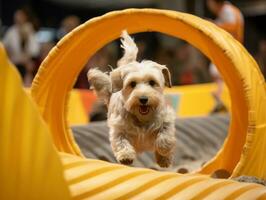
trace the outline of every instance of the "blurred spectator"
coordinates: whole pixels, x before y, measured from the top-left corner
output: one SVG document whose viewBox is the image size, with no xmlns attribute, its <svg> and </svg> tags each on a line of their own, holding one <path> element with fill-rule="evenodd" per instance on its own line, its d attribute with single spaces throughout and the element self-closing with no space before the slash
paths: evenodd
<svg viewBox="0 0 266 200">
<path fill-rule="evenodd" d="M 90 122 L 100 121 L 104 121 L 107 120 L 107 106 L 101 101 L 97 101 L 93 104 L 92 109 L 91 113 L 90 111 L 89 118 Z"/>
<path fill-rule="evenodd" d="M 206 70 L 207 65 L 206 61 L 200 52 L 194 47 L 187 43 L 182 42 L 174 48 L 167 47 L 169 48 L 160 47 L 157 55 L 156 62 L 167 65 L 171 73 L 172 77 L 172 81 L 173 85 L 186 85 L 196 83 L 201 83 L 209 81 L 208 76 Z"/>
<path fill-rule="evenodd" d="M 190 56 L 191 64 L 193 67 L 194 81 L 193 83 L 195 84 L 200 83 L 204 83 L 212 81 L 210 75 L 208 71 L 209 59 L 196 48 L 190 45 L 191 50 L 191 56 Z"/>
<path fill-rule="evenodd" d="M 266 38 L 265 38 L 261 40 L 260 39 L 258 47 L 258 51 L 255 57 L 256 61 L 257 61 L 260 68 L 264 76 L 265 79 L 266 77 Z"/>
<path fill-rule="evenodd" d="M 115 43 L 110 43 L 99 50 L 93 55 L 86 65 L 82 70 L 79 75 L 77 80 L 74 86 L 76 88 L 88 89 L 89 83 L 88 85 L 87 74 L 88 70 L 92 67 L 92 68 L 96 67 L 105 72 L 112 70 L 110 69 L 116 67 L 117 57 L 117 47 Z"/>
<path fill-rule="evenodd" d="M 36 75 L 39 68 L 39 67 L 50 51 L 51 51 L 55 44 L 53 41 L 48 41 L 50 42 L 39 43 L 41 44 L 40 48 L 40 52 L 38 58 L 36 62 L 36 66 L 34 70 L 33 71 L 33 76 L 35 76 Z"/>
<path fill-rule="evenodd" d="M 171 73 L 172 83 L 173 85 L 177 85 L 179 83 L 178 80 L 178 72 L 179 70 L 177 66 L 176 66 L 177 64 L 174 59 L 174 49 L 168 47 L 160 46 L 158 49 L 158 51 L 155 60 L 158 63 L 165 65 L 169 68 L 169 70 Z"/>
<path fill-rule="evenodd" d="M 62 20 L 61 25 L 61 26 L 58 31 L 57 35 L 57 39 L 59 40 L 64 36 L 75 28 L 80 25 L 80 21 L 79 17 L 78 17 L 74 15 L 71 15 L 66 17 Z"/>
<path fill-rule="evenodd" d="M 41 45 L 40 53 L 39 58 L 41 62 L 44 60 L 52 48 L 54 47 L 55 43 L 52 41 L 48 42 L 46 42 Z"/>
<path fill-rule="evenodd" d="M 2 20 L 0 16 L 0 40 L 2 38 L 3 32 Z"/>
<path fill-rule="evenodd" d="M 180 70 L 178 80 L 179 78 L 179 83 L 180 85 L 184 85 L 193 84 L 195 81 L 195 79 L 193 71 L 193 66 L 192 59 L 191 59 L 193 55 L 192 54 L 192 46 L 187 43 L 185 43 L 177 49 L 176 55 L 178 66 L 177 66 Z"/>
<path fill-rule="evenodd" d="M 227 31 L 240 42 L 243 42 L 244 24 L 244 19 L 242 14 L 238 8 L 234 6 L 230 3 L 224 0 L 207 0 L 207 5 L 209 9 L 216 17 L 216 18 L 213 22 L 220 27 Z M 214 113 L 226 110 L 226 109 L 223 103 L 222 104 L 221 96 L 223 89 L 223 81 L 216 67 L 212 62 L 210 65 L 210 73 L 214 81 L 216 82 L 217 86 L 217 90 L 213 92 L 213 95 L 215 99 L 216 103 L 215 107 L 213 108 L 212 113 Z"/>
<path fill-rule="evenodd" d="M 24 83 L 27 87 L 30 85 L 33 78 L 33 71 L 35 66 L 34 59 L 38 56 L 40 48 L 39 44 L 37 41 L 35 31 L 33 25 L 30 21 L 29 15 L 26 9 L 20 9 L 15 12 L 14 17 L 14 25 L 9 28 L 6 33 L 3 39 L 3 42 L 6 48 L 11 60 L 16 66 L 23 77 Z"/>
<path fill-rule="evenodd" d="M 242 43 L 243 42 L 244 30 L 244 19 L 242 14 L 240 10 L 229 2 L 224 0 L 207 0 L 207 5 L 209 9 L 216 17 L 216 18 L 213 22 L 220 27 L 228 32 L 235 38 Z"/>
</svg>

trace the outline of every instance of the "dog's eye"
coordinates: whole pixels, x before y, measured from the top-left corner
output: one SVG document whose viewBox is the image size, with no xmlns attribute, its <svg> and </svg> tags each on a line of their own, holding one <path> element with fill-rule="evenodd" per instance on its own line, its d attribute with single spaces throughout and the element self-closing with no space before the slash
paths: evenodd
<svg viewBox="0 0 266 200">
<path fill-rule="evenodd" d="M 135 87 L 137 83 L 134 81 L 133 80 L 130 84 L 131 88 L 134 88 Z"/>
<path fill-rule="evenodd" d="M 156 84 L 154 80 L 150 80 L 149 83 L 150 86 L 154 86 Z"/>
</svg>

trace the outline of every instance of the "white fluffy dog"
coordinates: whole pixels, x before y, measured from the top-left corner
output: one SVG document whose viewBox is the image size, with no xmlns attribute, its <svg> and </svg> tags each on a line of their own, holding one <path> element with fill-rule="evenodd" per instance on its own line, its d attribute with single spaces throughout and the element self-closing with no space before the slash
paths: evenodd
<svg viewBox="0 0 266 200">
<path fill-rule="evenodd" d="M 165 85 L 171 87 L 170 73 L 168 68 L 155 62 L 146 60 L 139 62 L 136 61 L 138 49 L 133 40 L 126 31 L 122 31 L 121 47 L 125 50 L 123 57 L 118 62 L 118 67 L 108 75 L 102 72 L 97 69 L 93 69 L 88 72 L 88 79 L 90 83 L 96 91 L 97 96 L 103 100 L 108 107 L 108 125 L 110 129 L 110 140 L 113 152 L 116 158 L 120 163 L 130 165 L 136 157 L 136 154 L 145 151 L 154 151 L 157 163 L 162 167 L 169 167 L 172 161 L 176 141 L 175 136 L 175 112 L 166 103 L 164 98 L 163 91 Z"/>
</svg>

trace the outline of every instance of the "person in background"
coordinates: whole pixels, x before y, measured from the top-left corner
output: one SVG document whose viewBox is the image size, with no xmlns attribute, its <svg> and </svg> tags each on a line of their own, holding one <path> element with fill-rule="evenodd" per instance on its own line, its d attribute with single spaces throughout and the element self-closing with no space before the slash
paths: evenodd
<svg viewBox="0 0 266 200">
<path fill-rule="evenodd" d="M 117 59 L 117 50 L 116 45 L 114 42 L 105 46 L 99 50 L 89 59 L 87 63 L 83 68 L 78 77 L 74 86 L 74 88 L 84 89 L 88 89 L 89 87 L 89 85 L 87 75 L 88 70 L 92 67 L 96 67 L 105 72 L 109 72 L 113 69 L 111 68 L 115 68 Z"/>
<path fill-rule="evenodd" d="M 33 71 L 33 75 L 34 77 L 37 73 L 40 66 L 49 53 L 55 45 L 55 42 L 52 40 L 44 42 L 40 42 L 40 52 L 37 60 L 36 61 L 36 66 Z"/>
<path fill-rule="evenodd" d="M 216 24 L 216 25 L 230 33 L 232 36 L 240 42 L 243 43 L 244 31 L 244 19 L 242 14 L 240 10 L 236 7 L 230 3 L 224 0 L 207 0 L 207 6 L 210 11 L 215 15 L 216 19 L 212 22 Z M 216 67 L 212 62 L 210 65 L 210 73 L 214 81 L 216 82 L 217 86 L 217 90 L 213 92 L 213 95 L 216 101 L 216 104 L 211 113 L 214 113 L 222 111 L 226 111 L 226 109 L 223 103 L 222 102 L 221 97 L 223 89 L 223 81 Z"/>
<path fill-rule="evenodd" d="M 177 66 L 178 66 L 176 70 L 179 70 L 179 75 L 176 76 L 178 80 L 180 85 L 189 85 L 195 83 L 195 76 L 193 70 L 193 64 L 192 60 L 193 57 L 192 46 L 187 43 L 184 43 L 176 50 L 175 55 Z"/>
<path fill-rule="evenodd" d="M 75 28 L 80 25 L 80 18 L 74 15 L 71 15 L 66 17 L 62 20 L 61 25 L 57 33 L 57 39 L 59 40 L 68 33 L 72 31 Z"/>
<path fill-rule="evenodd" d="M 2 21 L 1 16 L 0 18 L 0 40 L 3 36 L 3 32 Z"/>
<path fill-rule="evenodd" d="M 33 25 L 30 21 L 30 17 L 27 9 L 18 9 L 14 15 L 14 24 L 7 31 L 3 39 L 3 43 L 5 47 L 12 62 L 15 64 L 23 78 L 25 86 L 29 86 L 33 78 L 33 71 L 35 66 L 34 59 L 39 55 L 40 46 L 37 40 L 35 32 Z"/>
<path fill-rule="evenodd" d="M 89 114 L 89 120 L 90 122 L 101 121 L 106 121 L 107 119 L 107 107 L 104 103 L 104 102 L 97 100 L 92 106 L 92 110 Z"/>
</svg>

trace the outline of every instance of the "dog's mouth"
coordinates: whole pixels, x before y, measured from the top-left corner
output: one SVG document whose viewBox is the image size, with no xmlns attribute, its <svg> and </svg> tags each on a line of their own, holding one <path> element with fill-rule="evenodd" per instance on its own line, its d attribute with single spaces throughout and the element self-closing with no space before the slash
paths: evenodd
<svg viewBox="0 0 266 200">
<path fill-rule="evenodd" d="M 149 113 L 150 107 L 145 105 L 140 105 L 139 108 L 139 113 L 143 115 L 147 115 Z"/>
</svg>

